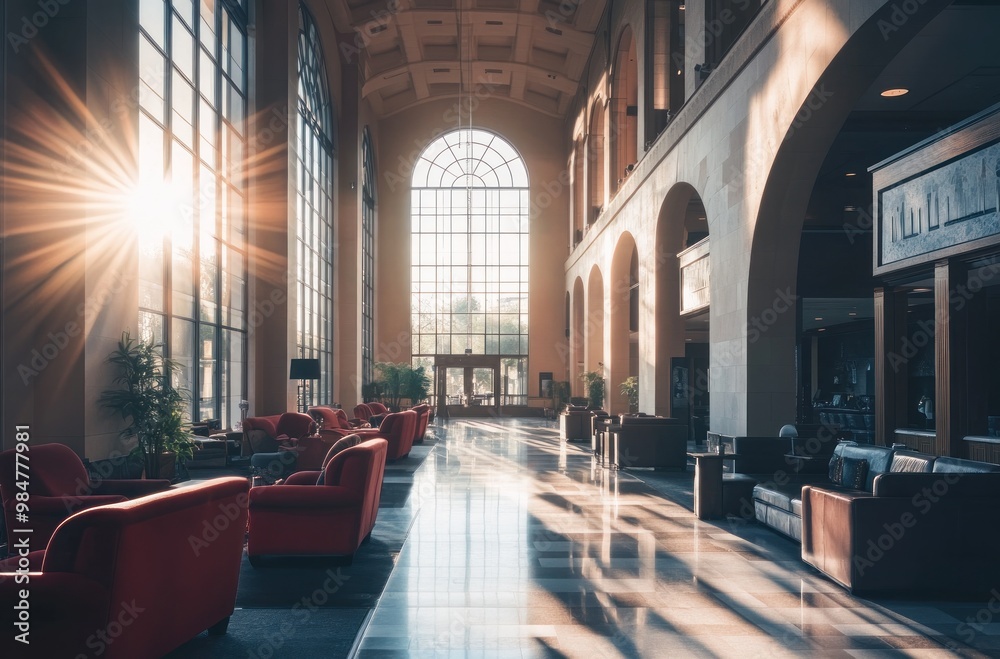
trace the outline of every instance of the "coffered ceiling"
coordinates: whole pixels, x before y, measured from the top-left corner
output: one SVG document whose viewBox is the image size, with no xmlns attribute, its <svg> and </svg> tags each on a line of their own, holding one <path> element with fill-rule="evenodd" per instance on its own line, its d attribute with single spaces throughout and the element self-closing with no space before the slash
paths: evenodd
<svg viewBox="0 0 1000 659">
<path fill-rule="evenodd" d="M 327 0 L 339 32 L 355 36 L 340 45 L 343 56 L 361 59 L 363 80 L 362 94 L 381 116 L 389 116 L 421 102 L 441 98 L 456 98 L 471 93 L 510 100 L 551 116 L 563 117 L 576 92 L 595 39 L 595 33 L 607 0 L 389 0 Z"/>
</svg>

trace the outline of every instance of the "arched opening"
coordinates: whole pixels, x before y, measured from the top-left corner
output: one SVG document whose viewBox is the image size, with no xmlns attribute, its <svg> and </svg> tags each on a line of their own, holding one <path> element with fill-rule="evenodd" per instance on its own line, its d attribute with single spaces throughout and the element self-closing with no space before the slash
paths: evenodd
<svg viewBox="0 0 1000 659">
<path fill-rule="evenodd" d="M 435 372 L 436 402 L 443 414 L 486 414 L 527 405 L 528 380 L 529 204 L 528 177 L 524 162 L 513 146 L 501 137 L 484 129 L 460 129 L 443 135 L 427 146 L 414 166 L 411 200 L 411 322 L 413 362 Z"/>
<path fill-rule="evenodd" d="M 572 191 L 573 219 L 571 243 L 572 247 L 578 246 L 582 239 L 588 213 L 586 201 L 585 178 L 585 171 L 586 147 L 584 138 L 582 136 L 575 142 L 573 154 L 572 173 Z"/>
<path fill-rule="evenodd" d="M 746 390 L 734 392 L 746 402 L 746 434 L 772 433 L 784 423 L 821 421 L 814 411 L 833 404 L 869 415 L 872 426 L 885 424 L 882 437 L 867 428 L 864 416 L 846 421 L 861 441 L 891 442 L 895 414 L 875 415 L 878 397 L 906 402 L 905 377 L 893 372 L 880 386 L 878 371 L 882 367 L 869 341 L 880 321 L 873 307 L 871 212 L 872 185 L 866 168 L 997 101 L 996 89 L 987 94 L 965 87 L 964 72 L 990 65 L 988 51 L 969 44 L 982 44 L 981 29 L 996 22 L 995 9 L 958 8 L 942 13 L 949 2 L 928 2 L 887 40 L 881 29 L 891 18 L 891 5 L 878 10 L 844 45 L 802 103 L 769 170 L 755 224 L 751 252 L 746 315 Z M 951 58 L 948 68 L 927 67 L 922 58 L 928 43 Z M 880 93 L 903 83 L 921 88 L 918 95 L 884 96 Z M 902 314 L 901 325 L 906 326 L 906 299 L 895 300 Z M 818 103 L 816 91 L 835 90 Z M 857 307 L 866 290 L 869 303 Z"/>
<path fill-rule="evenodd" d="M 610 297 L 610 357 L 608 365 L 610 379 L 607 385 L 608 410 L 613 414 L 630 412 L 627 400 L 621 395 L 620 386 L 629 376 L 638 376 L 638 255 L 635 241 L 631 234 L 626 232 L 620 237 L 612 259 Z"/>
<path fill-rule="evenodd" d="M 587 143 L 587 198 L 590 206 L 586 210 L 587 215 L 585 224 L 589 225 L 596 221 L 605 204 L 605 178 L 606 180 L 604 141 L 604 108 L 599 98 L 592 106 Z"/>
<path fill-rule="evenodd" d="M 702 199 L 693 186 L 680 182 L 669 191 L 661 207 L 656 230 L 656 282 L 655 301 L 656 334 L 655 367 L 657 387 L 655 391 L 656 413 L 686 419 L 694 438 L 700 441 L 708 429 L 709 401 L 708 359 L 709 355 L 709 282 L 710 262 L 707 215 Z"/>
<path fill-rule="evenodd" d="M 617 192 L 623 182 L 632 171 L 637 161 L 638 129 L 638 66 L 636 50 L 636 43 L 631 27 L 626 26 L 620 37 L 614 63 L 611 105 L 612 116 L 610 137 L 612 158 L 610 176 L 613 191 Z"/>
<path fill-rule="evenodd" d="M 577 277 L 573 285 L 572 302 L 572 322 L 570 340 L 571 358 L 570 382 L 575 383 L 579 381 L 580 375 L 585 369 L 585 321 L 586 315 L 584 285 L 582 277 Z"/>
<path fill-rule="evenodd" d="M 586 343 L 584 363 L 586 371 L 604 371 L 604 318 L 605 314 L 604 305 L 604 280 L 600 269 L 595 265 L 591 270 L 587 284 L 587 296 L 585 328 L 584 333 Z M 574 383 L 574 389 L 580 391 L 581 396 L 588 395 L 582 383 L 578 380 Z"/>
</svg>

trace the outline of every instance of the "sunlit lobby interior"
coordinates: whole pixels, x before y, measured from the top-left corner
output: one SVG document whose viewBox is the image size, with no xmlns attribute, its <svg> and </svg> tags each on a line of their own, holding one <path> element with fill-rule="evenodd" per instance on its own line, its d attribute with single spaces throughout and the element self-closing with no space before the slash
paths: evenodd
<svg viewBox="0 0 1000 659">
<path fill-rule="evenodd" d="M 5 0 L 0 11 L 0 341 L 0 608 L 1 657 L 878 657 L 1000 657 L 1000 3 L 975 0 Z"/>
</svg>

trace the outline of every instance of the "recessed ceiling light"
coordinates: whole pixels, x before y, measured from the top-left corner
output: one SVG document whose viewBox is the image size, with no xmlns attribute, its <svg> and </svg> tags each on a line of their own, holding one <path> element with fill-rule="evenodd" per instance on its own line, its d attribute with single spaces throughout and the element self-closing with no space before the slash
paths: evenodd
<svg viewBox="0 0 1000 659">
<path fill-rule="evenodd" d="M 914 288 L 913 291 L 915 293 L 926 293 L 931 292 L 932 288 L 921 287 L 923 288 Z"/>
<path fill-rule="evenodd" d="M 855 312 L 851 311 L 853 312 L 848 312 L 848 315 L 851 316 L 857 316 L 857 312 Z"/>
<path fill-rule="evenodd" d="M 857 176 L 857 173 L 855 172 L 847 172 L 846 174 L 845 172 L 845 177 L 853 177 Z"/>
<path fill-rule="evenodd" d="M 685 340 L 686 342 L 690 342 L 693 340 L 690 338 L 686 338 Z"/>
<path fill-rule="evenodd" d="M 826 331 L 826 328 L 819 328 L 818 330 L 819 332 L 823 332 Z"/>
<path fill-rule="evenodd" d="M 853 212 L 857 211 L 857 207 L 853 205 L 845 205 L 843 210 L 846 212 Z"/>
<path fill-rule="evenodd" d="M 821 317 L 815 317 L 814 320 L 817 321 L 821 321 L 824 319 Z"/>
<path fill-rule="evenodd" d="M 897 97 L 902 96 L 909 93 L 909 89 L 903 88 L 890 88 L 892 89 L 887 89 L 881 92 L 881 97 Z"/>
<path fill-rule="evenodd" d="M 707 218 L 705 216 L 701 216 L 697 218 L 699 219 L 697 220 L 701 221 L 705 221 Z"/>
<path fill-rule="evenodd" d="M 686 7 L 685 4 L 680 4 L 679 6 L 679 10 L 682 11 L 684 11 Z"/>
</svg>

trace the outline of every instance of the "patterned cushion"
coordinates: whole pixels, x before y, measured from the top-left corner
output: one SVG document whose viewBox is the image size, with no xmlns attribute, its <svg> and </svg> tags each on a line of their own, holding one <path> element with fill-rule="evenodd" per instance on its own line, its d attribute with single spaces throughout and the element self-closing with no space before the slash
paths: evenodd
<svg viewBox="0 0 1000 659">
<path fill-rule="evenodd" d="M 845 487 L 862 490 L 865 489 L 869 468 L 869 460 L 847 457 L 842 459 L 841 477 L 840 484 Z"/>
<path fill-rule="evenodd" d="M 830 482 L 836 484 L 840 484 L 842 479 L 843 467 L 843 456 L 835 455 L 830 459 L 829 466 L 829 470 L 828 474 Z"/>
</svg>

